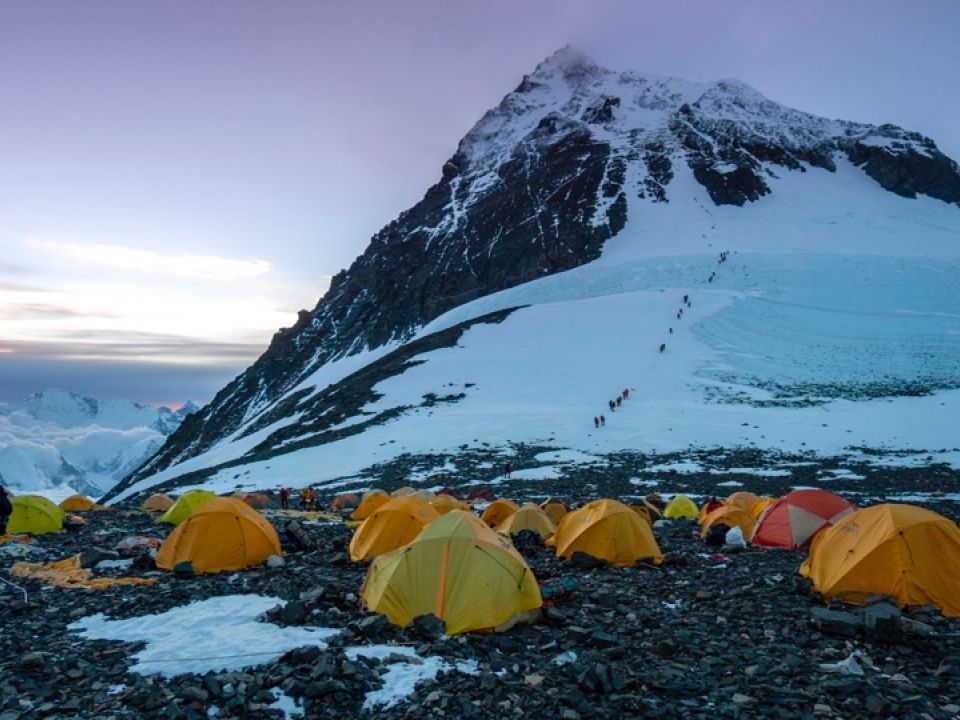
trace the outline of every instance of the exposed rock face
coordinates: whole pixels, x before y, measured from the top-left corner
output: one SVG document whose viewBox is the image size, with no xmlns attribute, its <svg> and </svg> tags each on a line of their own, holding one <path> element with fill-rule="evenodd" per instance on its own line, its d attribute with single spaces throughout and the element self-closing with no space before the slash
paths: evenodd
<svg viewBox="0 0 960 720">
<path fill-rule="evenodd" d="M 381 230 L 350 268 L 335 275 L 329 290 L 312 311 L 302 311 L 295 326 L 278 331 L 264 355 L 220 392 L 208 406 L 190 416 L 157 454 L 129 478 L 134 481 L 206 450 L 228 435 L 246 432 L 286 394 L 328 361 L 411 337 L 420 327 L 448 310 L 485 295 L 590 262 L 598 257 L 605 241 L 625 227 L 629 201 L 668 202 L 677 169 L 687 165 L 714 203 L 742 206 L 771 193 L 770 179 L 783 171 L 805 172 L 809 167 L 835 170 L 835 158 L 844 154 L 884 188 L 911 197 L 919 193 L 960 205 L 960 174 L 955 163 L 941 154 L 930 139 L 889 126 L 878 127 L 821 118 L 783 107 L 736 80 L 700 84 L 602 69 L 567 47 L 546 60 L 463 138 L 455 155 L 443 166 L 441 178 L 416 205 Z"/>
</svg>

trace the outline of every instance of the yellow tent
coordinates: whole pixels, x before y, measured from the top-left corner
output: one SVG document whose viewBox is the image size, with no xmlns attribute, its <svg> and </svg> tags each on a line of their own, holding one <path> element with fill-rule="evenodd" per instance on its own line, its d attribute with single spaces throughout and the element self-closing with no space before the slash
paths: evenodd
<svg viewBox="0 0 960 720">
<path fill-rule="evenodd" d="M 435 493 L 429 490 L 424 489 L 420 489 L 411 494 L 413 496 L 422 499 L 428 502 L 435 497 Z"/>
<path fill-rule="evenodd" d="M 508 517 L 519 509 L 519 506 L 511 500 L 504 498 L 499 498 L 491 503 L 482 513 L 481 518 L 488 526 L 495 527 L 499 525 Z"/>
<path fill-rule="evenodd" d="M 432 614 L 445 623 L 445 631 L 449 636 L 474 630 L 505 629 L 516 622 L 534 618 L 542 604 L 537 580 L 523 559 L 507 540 L 490 529 L 471 512 L 452 511 L 429 525 L 408 545 L 376 558 L 370 566 L 360 594 L 362 602 L 369 610 L 385 615 L 394 625 L 405 626 L 418 616 Z"/>
<path fill-rule="evenodd" d="M 92 510 L 95 504 L 91 499 L 79 494 L 75 494 L 62 501 L 58 506 L 63 510 L 69 512 L 82 512 Z"/>
<path fill-rule="evenodd" d="M 175 501 L 166 494 L 156 493 L 145 500 L 141 506 L 141 511 L 148 512 L 165 512 L 175 505 Z"/>
<path fill-rule="evenodd" d="M 758 501 L 762 498 L 748 491 L 740 491 L 732 494 L 723 502 L 728 505 L 735 505 L 749 512 L 750 508 Z"/>
<path fill-rule="evenodd" d="M 684 495 L 677 495 L 667 504 L 664 510 L 664 517 L 668 519 L 682 519 L 697 520 L 699 512 L 697 505 L 688 497 Z"/>
<path fill-rule="evenodd" d="M 62 529 L 65 512 L 60 508 L 45 498 L 34 495 L 21 495 L 11 498 L 12 512 L 7 523 L 7 533 L 13 534 L 22 533 L 28 533 L 38 535 Z"/>
<path fill-rule="evenodd" d="M 554 524 L 557 524 L 568 511 L 567 507 L 564 503 L 547 498 L 540 506 Z"/>
<path fill-rule="evenodd" d="M 440 514 L 443 515 L 454 510 L 462 510 L 469 511 L 470 507 L 465 503 L 451 496 L 444 494 L 434 496 L 428 503 Z"/>
<path fill-rule="evenodd" d="M 662 561 L 662 556 L 649 524 L 642 519 L 639 514 L 626 505 L 610 499 L 602 499 L 591 502 L 579 509 L 566 514 L 556 528 L 555 541 L 558 556 L 567 558 L 577 551 L 606 561 L 615 566 L 629 566 L 644 558 L 652 558 L 657 565 Z"/>
<path fill-rule="evenodd" d="M 194 573 L 213 573 L 238 569 L 262 564 L 270 555 L 282 555 L 278 536 L 271 524 L 258 512 L 237 497 L 214 498 L 202 504 L 171 532 L 157 552 L 156 566 L 171 571 L 179 562 L 190 561 Z"/>
<path fill-rule="evenodd" d="M 506 535 L 514 535 L 526 530 L 536 532 L 543 540 L 555 534 L 556 528 L 554 523 L 540 507 L 532 503 L 526 503 L 508 517 L 496 527 L 497 531 Z"/>
<path fill-rule="evenodd" d="M 748 510 L 736 504 L 730 504 L 721 506 L 707 515 L 704 519 L 701 526 L 701 537 L 705 537 L 711 526 L 721 523 L 731 528 L 736 526 L 740 528 L 745 540 L 750 541 L 755 524 L 755 520 Z"/>
<path fill-rule="evenodd" d="M 190 514 L 205 503 L 218 497 L 213 493 L 205 490 L 189 490 L 178 498 L 174 505 L 169 508 L 165 513 L 158 518 L 156 522 L 178 525 L 190 516 Z"/>
<path fill-rule="evenodd" d="M 352 561 L 359 562 L 367 560 L 405 545 L 414 539 L 424 527 L 440 517 L 439 513 L 422 499 L 406 496 L 392 499 L 375 510 L 356 530 L 350 542 L 349 553 Z"/>
<path fill-rule="evenodd" d="M 395 490 L 391 494 L 392 497 L 401 497 L 413 495 L 417 492 L 415 489 L 409 486 L 404 486 Z"/>
<path fill-rule="evenodd" d="M 390 500 L 390 495 L 381 490 L 371 490 L 364 494 L 359 505 L 351 515 L 351 519 L 356 520 L 364 520 L 372 514 L 379 507 Z"/>
<path fill-rule="evenodd" d="M 836 524 L 821 531 L 814 537 L 809 556 L 800 569 L 800 574 L 811 579 L 816 590 L 826 597 L 861 605 L 869 595 L 877 593 L 891 596 L 901 606 L 937 605 L 945 616 L 960 617 L 960 529 L 955 522 L 924 508 L 899 504 L 881 504 L 850 513 Z"/>
<path fill-rule="evenodd" d="M 749 509 L 750 514 L 754 517 L 757 521 L 763 513 L 768 507 L 776 502 L 777 498 L 769 497 L 762 497 L 751 505 Z"/>
</svg>

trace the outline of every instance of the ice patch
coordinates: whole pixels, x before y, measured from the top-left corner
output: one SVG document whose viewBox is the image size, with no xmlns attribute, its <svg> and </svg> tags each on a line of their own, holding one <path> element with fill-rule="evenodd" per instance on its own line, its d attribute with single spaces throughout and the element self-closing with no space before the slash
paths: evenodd
<svg viewBox="0 0 960 720">
<path fill-rule="evenodd" d="M 742 487 L 743 483 L 738 481 L 732 480 L 728 480 L 730 481 L 718 482 L 716 485 L 719 487 Z"/>
<path fill-rule="evenodd" d="M 554 466 L 541 466 L 543 467 L 532 468 L 512 471 L 511 476 L 512 479 L 532 480 L 547 480 L 556 479 L 562 476 L 562 470 Z"/>
<path fill-rule="evenodd" d="M 273 661 L 289 650 L 308 645 L 326 647 L 324 640 L 340 632 L 336 629 L 313 627 L 282 627 L 256 621 L 265 611 L 283 602 L 280 598 L 257 595 L 227 595 L 202 600 L 161 613 L 110 621 L 101 613 L 83 618 L 69 625 L 67 629 L 79 632 L 87 639 L 146 643 L 146 647 L 132 656 L 137 662 L 129 670 L 144 675 L 161 675 L 168 677 L 189 673 L 203 674 L 209 671 L 232 671 Z"/>
<path fill-rule="evenodd" d="M 134 560 L 133 558 L 126 558 L 128 559 L 103 560 L 95 565 L 95 569 L 113 569 L 126 570 L 133 564 Z"/>
<path fill-rule="evenodd" d="M 673 472 L 681 474 L 687 474 L 704 472 L 705 468 L 698 463 L 690 461 L 680 462 L 662 464 L 650 466 L 643 468 L 642 472 Z"/>
<path fill-rule="evenodd" d="M 544 463 L 587 463 L 602 462 L 603 458 L 576 450 L 568 449 L 543 452 L 534 456 L 534 460 Z"/>
</svg>

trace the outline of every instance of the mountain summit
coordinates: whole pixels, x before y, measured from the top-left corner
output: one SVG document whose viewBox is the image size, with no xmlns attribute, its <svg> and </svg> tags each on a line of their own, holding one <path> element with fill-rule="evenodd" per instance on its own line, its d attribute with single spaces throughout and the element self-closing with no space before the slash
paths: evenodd
<svg viewBox="0 0 960 720">
<path fill-rule="evenodd" d="M 604 69 L 569 46 L 546 59 L 468 132 L 423 199 L 377 233 L 358 260 L 335 276 L 326 295 L 292 327 L 278 331 L 265 353 L 200 411 L 189 417 L 153 458 L 128 479 L 127 487 L 162 472 L 163 478 L 208 476 L 214 470 L 336 442 L 446 398 L 456 405 L 462 392 L 433 392 L 378 409 L 373 385 L 423 362 L 422 353 L 455 344 L 475 324 L 499 323 L 521 305 L 564 300 L 702 283 L 700 261 L 685 264 L 690 273 L 636 265 L 664 257 L 708 257 L 721 250 L 766 253 L 749 282 L 745 273 L 730 291 L 763 293 L 763 272 L 782 278 L 768 263 L 770 253 L 794 252 L 825 255 L 953 255 L 960 226 L 960 170 L 928 137 L 896 127 L 826 119 L 782 106 L 736 79 L 704 83 Z M 571 287 L 566 270 L 605 268 L 579 277 L 583 284 Z M 897 368 L 897 382 L 914 382 L 918 368 Z M 809 381 L 800 371 L 781 379 L 794 385 Z M 640 304 L 630 312 L 654 312 Z"/>
</svg>

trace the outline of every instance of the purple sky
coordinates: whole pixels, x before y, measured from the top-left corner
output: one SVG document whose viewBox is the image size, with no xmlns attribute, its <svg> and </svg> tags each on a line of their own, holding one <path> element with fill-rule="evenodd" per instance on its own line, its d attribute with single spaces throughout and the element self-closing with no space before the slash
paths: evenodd
<svg viewBox="0 0 960 720">
<path fill-rule="evenodd" d="M 960 157 L 960 41 L 960 2 L 827 1 L 595 2 L 334 2 L 230 1 L 170 2 L 12 0 L 0 4 L 0 401 L 16 400 L 48 385 L 157 403 L 207 398 L 258 354 L 278 326 L 293 324 L 297 308 L 313 306 L 331 276 L 363 250 L 370 236 L 423 194 L 468 128 L 542 59 L 569 41 L 605 66 L 701 80 L 738 77 L 777 101 L 817 114 L 874 123 L 891 122 L 931 135 L 951 157 Z"/>
</svg>

